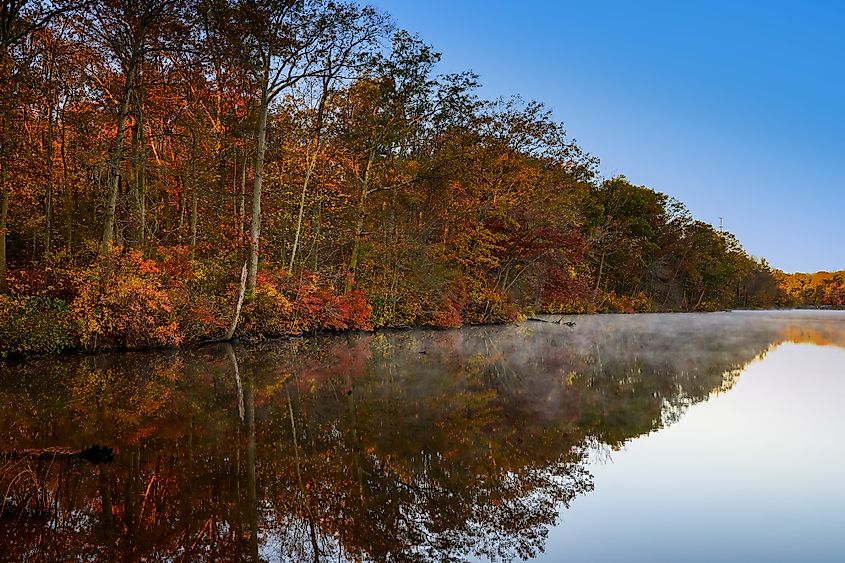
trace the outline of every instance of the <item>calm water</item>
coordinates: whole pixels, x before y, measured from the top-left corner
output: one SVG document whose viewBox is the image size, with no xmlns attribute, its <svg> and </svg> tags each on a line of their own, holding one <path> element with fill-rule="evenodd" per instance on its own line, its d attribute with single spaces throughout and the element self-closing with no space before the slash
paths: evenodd
<svg viewBox="0 0 845 563">
<path fill-rule="evenodd" d="M 584 316 L 574 328 L 542 323 L 436 332 L 420 331 L 354 335 L 273 344 L 250 350 L 223 346 L 187 352 L 71 357 L 0 366 L 0 561 L 126 561 L 505 560 L 527 558 L 555 561 L 842 561 L 845 553 L 845 408 L 845 312 L 733 313 L 698 315 Z M 95 464 L 72 454 L 98 443 L 114 449 L 114 461 Z"/>
</svg>

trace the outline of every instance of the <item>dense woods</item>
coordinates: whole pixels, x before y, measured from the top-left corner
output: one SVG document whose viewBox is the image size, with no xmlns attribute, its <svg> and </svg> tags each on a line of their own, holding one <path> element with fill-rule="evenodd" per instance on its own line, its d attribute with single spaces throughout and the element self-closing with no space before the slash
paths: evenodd
<svg viewBox="0 0 845 563">
<path fill-rule="evenodd" d="M 621 177 L 600 178 L 597 158 L 583 151 L 542 103 L 519 99 L 482 100 L 474 73 L 437 74 L 438 53 L 422 39 L 396 27 L 387 15 L 360 4 L 319 0 L 109 0 L 96 2 L 2 0 L 0 4 L 0 310 L 0 337 L 5 353 L 177 345 L 229 336 L 260 338 L 314 331 L 505 322 L 538 312 L 693 311 L 799 304 L 768 265 L 747 255 L 734 237 L 692 217 L 679 201 Z M 835 298 L 842 304 L 841 276 Z"/>
</svg>

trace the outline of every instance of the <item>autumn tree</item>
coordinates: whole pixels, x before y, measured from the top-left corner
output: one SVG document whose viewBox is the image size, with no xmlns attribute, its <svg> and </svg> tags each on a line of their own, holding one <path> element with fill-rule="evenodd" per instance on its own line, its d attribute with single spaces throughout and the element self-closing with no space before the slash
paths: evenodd
<svg viewBox="0 0 845 563">
<path fill-rule="evenodd" d="M 474 72 L 438 74 L 439 52 L 418 36 L 394 29 L 387 15 L 357 3 L 326 0 L 169 0 L 0 1 L 0 289 L 10 288 L 0 301 L 0 333 L 28 337 L 15 350 L 59 350 L 73 347 L 161 345 L 237 336 L 260 338 L 300 332 L 383 326 L 444 326 L 509 321 L 540 312 L 698 310 L 779 304 L 842 306 L 842 276 L 779 273 L 746 253 L 731 234 L 697 220 L 672 197 L 621 177 L 600 179 L 597 159 L 583 150 L 547 105 L 518 98 L 483 100 Z"/>
<path fill-rule="evenodd" d="M 377 39 L 384 24 L 384 18 L 371 8 L 362 8 L 355 4 L 327 2 L 316 0 L 306 2 L 287 0 L 249 0 L 244 2 L 221 3 L 217 6 L 215 32 L 229 47 L 229 55 L 244 71 L 255 94 L 254 125 L 256 149 L 253 167 L 253 182 L 248 275 L 248 290 L 254 291 L 258 266 L 261 234 L 261 210 L 268 122 L 271 107 L 278 98 L 303 79 L 336 74 L 341 66 L 352 61 L 358 49 L 364 48 Z"/>
<path fill-rule="evenodd" d="M 432 95 L 435 81 L 432 75 L 432 67 L 439 59 L 439 55 L 427 44 L 405 32 L 398 32 L 393 39 L 392 49 L 386 54 L 375 59 L 375 64 L 365 72 L 346 90 L 336 106 L 332 135 L 334 144 L 333 155 L 343 166 L 345 180 L 355 205 L 350 219 L 352 226 L 345 290 L 349 291 L 357 273 L 361 256 L 362 236 L 368 211 L 367 205 L 370 197 L 377 192 L 390 193 L 390 216 L 395 224 L 396 200 L 399 189 L 414 182 L 419 173 L 419 168 L 413 165 L 413 152 L 421 146 L 422 137 L 432 118 Z"/>
<path fill-rule="evenodd" d="M 72 12 L 80 7 L 83 3 L 66 0 L 51 1 L 5 0 L 0 3 L 0 96 L 0 105 L 3 109 L 0 113 L 0 294 L 6 290 L 8 214 L 11 194 L 9 169 L 13 155 L 14 148 L 19 145 L 13 129 L 13 115 L 22 93 L 20 89 L 25 87 L 30 78 L 34 59 L 33 47 L 30 40 L 33 33 L 46 27 L 57 17 Z"/>
<path fill-rule="evenodd" d="M 113 244 L 115 237 L 115 223 L 127 126 L 130 115 L 130 105 L 137 93 L 144 64 L 151 51 L 174 47 L 180 40 L 171 33 L 179 25 L 182 7 L 180 0 L 108 0 L 93 5 L 79 17 L 78 28 L 81 38 L 101 55 L 90 67 L 89 76 L 100 86 L 106 105 L 111 107 L 116 115 L 116 131 L 113 145 L 108 159 L 109 175 L 102 235 L 102 246 L 105 251 Z"/>
</svg>

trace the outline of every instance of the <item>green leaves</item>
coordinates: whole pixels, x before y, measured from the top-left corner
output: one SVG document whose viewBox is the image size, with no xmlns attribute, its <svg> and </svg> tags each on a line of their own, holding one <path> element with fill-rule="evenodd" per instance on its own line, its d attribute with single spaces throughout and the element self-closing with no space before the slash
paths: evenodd
<svg viewBox="0 0 845 563">
<path fill-rule="evenodd" d="M 59 352 L 74 346 L 72 324 L 67 305 L 63 300 L 39 296 L 8 296 L 0 295 L 0 357 L 19 356 L 49 352 Z"/>
</svg>

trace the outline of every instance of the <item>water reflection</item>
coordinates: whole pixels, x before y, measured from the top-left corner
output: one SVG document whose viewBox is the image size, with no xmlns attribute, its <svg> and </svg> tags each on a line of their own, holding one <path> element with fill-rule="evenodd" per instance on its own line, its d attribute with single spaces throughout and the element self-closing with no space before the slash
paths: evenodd
<svg viewBox="0 0 845 563">
<path fill-rule="evenodd" d="M 544 548 L 549 527 L 558 524 L 560 508 L 594 487 L 585 463 L 588 453 L 613 448 L 679 420 L 688 406 L 730 389 L 744 366 L 786 340 L 845 346 L 845 318 L 839 314 L 736 314 L 600 316 L 579 319 L 576 328 L 541 323 L 437 332 L 421 331 L 354 335 L 275 344 L 249 350 L 224 346 L 181 353 L 113 355 L 40 360 L 0 367 L 0 492 L 4 492 L 0 517 L 0 553 L 19 561 L 312 560 L 460 560 L 473 557 L 505 559 L 532 557 Z M 96 443 L 114 447 L 114 463 L 93 464 L 72 455 Z"/>
</svg>

